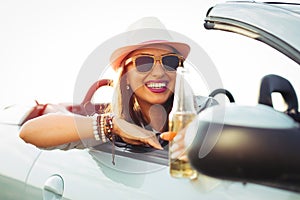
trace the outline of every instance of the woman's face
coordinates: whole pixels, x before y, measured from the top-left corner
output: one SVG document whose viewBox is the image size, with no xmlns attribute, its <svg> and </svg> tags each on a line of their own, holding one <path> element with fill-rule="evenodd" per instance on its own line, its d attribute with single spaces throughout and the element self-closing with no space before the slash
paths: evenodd
<svg viewBox="0 0 300 200">
<path fill-rule="evenodd" d="M 164 104 L 173 93 L 175 85 L 176 71 L 169 71 L 165 69 L 160 60 L 156 60 L 152 69 L 146 72 L 139 72 L 136 68 L 133 62 L 128 63 L 127 68 L 127 83 L 131 88 L 135 94 L 136 97 L 140 105 L 145 104 Z M 146 48 L 136 50 L 130 54 L 129 58 L 139 55 L 144 54 L 152 55 L 156 57 L 170 53 L 174 53 L 174 50 L 170 47 L 163 45 L 153 45 Z"/>
</svg>

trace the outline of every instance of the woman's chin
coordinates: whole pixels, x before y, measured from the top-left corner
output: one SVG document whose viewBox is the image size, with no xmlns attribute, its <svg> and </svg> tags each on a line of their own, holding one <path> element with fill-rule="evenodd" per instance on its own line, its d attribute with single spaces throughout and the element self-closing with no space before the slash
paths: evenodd
<svg viewBox="0 0 300 200">
<path fill-rule="evenodd" d="M 154 105 L 157 104 L 163 104 L 168 100 L 166 99 L 156 99 L 148 102 L 152 104 Z"/>
</svg>

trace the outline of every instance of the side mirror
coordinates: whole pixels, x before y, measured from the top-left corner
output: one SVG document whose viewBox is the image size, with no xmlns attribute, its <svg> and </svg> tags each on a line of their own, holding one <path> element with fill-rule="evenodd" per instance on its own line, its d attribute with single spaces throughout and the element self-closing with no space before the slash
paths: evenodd
<svg viewBox="0 0 300 200">
<path fill-rule="evenodd" d="M 192 166 L 201 173 L 215 178 L 268 185 L 294 191 L 300 192 L 300 128 L 296 122 L 292 118 L 269 107 L 264 105 L 252 106 L 247 107 L 243 106 L 232 105 L 221 109 L 217 106 L 210 108 L 210 114 L 214 113 L 223 112 L 223 123 L 217 120 L 203 120 L 199 121 L 198 129 L 188 155 Z M 202 152 L 206 145 L 211 146 L 210 151 L 205 154 Z"/>
</svg>

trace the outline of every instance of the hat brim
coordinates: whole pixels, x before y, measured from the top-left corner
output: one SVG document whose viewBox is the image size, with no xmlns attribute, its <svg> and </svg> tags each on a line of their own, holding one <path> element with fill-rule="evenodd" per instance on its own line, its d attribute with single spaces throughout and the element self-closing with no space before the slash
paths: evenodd
<svg viewBox="0 0 300 200">
<path fill-rule="evenodd" d="M 129 54 L 135 50 L 140 49 L 146 46 L 157 44 L 160 44 L 172 47 L 186 59 L 190 51 L 190 46 L 184 43 L 178 42 L 173 42 L 161 40 L 155 40 L 157 41 L 152 41 L 144 42 L 139 44 L 126 46 L 124 47 L 119 48 L 113 52 L 110 58 L 111 67 L 116 71 L 121 67 L 122 67 L 121 64 L 122 62 L 128 55 Z"/>
</svg>

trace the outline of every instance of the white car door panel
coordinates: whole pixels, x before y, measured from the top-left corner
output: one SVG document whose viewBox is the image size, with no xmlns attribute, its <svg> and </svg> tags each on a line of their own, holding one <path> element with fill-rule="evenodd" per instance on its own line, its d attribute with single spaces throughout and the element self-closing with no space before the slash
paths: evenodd
<svg viewBox="0 0 300 200">
<path fill-rule="evenodd" d="M 25 192 L 25 183 L 28 175 L 34 162 L 38 156 L 41 151 L 31 145 L 25 143 L 19 138 L 18 134 L 19 130 L 19 126 L 2 124 L 0 126 L 0 136 L 1 140 L 0 151 L 0 186 L 1 190 L 0 195 L 0 199 L 23 199 Z"/>
<path fill-rule="evenodd" d="M 193 199 L 266 199 L 272 196 L 273 199 L 288 199 L 297 195 L 290 192 L 264 186 L 252 184 L 245 184 L 238 182 L 223 181 L 205 176 L 200 174 L 198 180 L 179 179 L 170 177 L 168 166 L 163 164 L 132 158 L 129 152 L 122 155 L 116 155 L 115 160 L 115 165 L 112 164 L 112 156 L 111 152 L 102 152 L 96 149 L 73 150 L 65 151 L 60 150 L 44 151 L 35 164 L 28 179 L 27 193 L 32 195 L 32 199 L 42 199 L 43 193 L 47 198 L 43 199 L 113 199 L 183 199 L 181 198 Z M 53 176 L 56 177 L 53 185 L 49 185 Z M 62 192 L 62 196 L 57 195 Z"/>
</svg>

